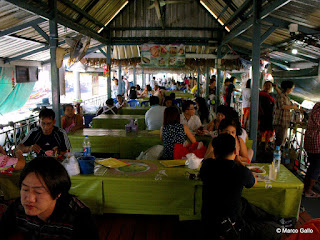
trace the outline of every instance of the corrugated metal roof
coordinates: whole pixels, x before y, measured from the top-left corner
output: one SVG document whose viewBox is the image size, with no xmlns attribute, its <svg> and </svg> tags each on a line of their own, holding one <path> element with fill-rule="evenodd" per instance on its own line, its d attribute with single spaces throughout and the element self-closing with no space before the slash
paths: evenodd
<svg viewBox="0 0 320 240">
<path fill-rule="evenodd" d="M 182 1 L 165 1 L 159 0 L 163 18 L 163 23 L 158 17 L 154 0 L 57 0 L 58 18 L 58 33 L 60 43 L 66 36 L 75 35 L 79 32 L 85 33 L 98 39 L 91 42 L 90 47 L 100 45 L 99 41 L 107 44 L 109 38 L 112 44 L 119 45 L 129 45 L 125 47 L 113 47 L 115 58 L 130 57 L 133 53 L 133 44 L 154 41 L 179 42 L 184 41 L 188 46 L 185 52 L 201 54 L 214 54 L 216 49 L 218 33 L 228 34 L 223 30 L 218 30 L 219 25 L 217 18 L 233 32 L 242 24 L 252 17 L 252 1 L 242 0 L 225 1 L 221 0 Z M 306 60 L 317 62 L 320 57 L 320 31 L 320 5 L 318 0 L 298 0 L 290 1 L 267 0 L 261 1 L 263 10 L 276 3 L 288 3 L 270 13 L 268 17 L 262 20 L 261 34 L 265 33 L 272 25 L 278 28 L 262 43 L 261 54 L 281 59 L 285 61 L 294 62 Z M 48 0 L 39 1 L 7 0 L 12 3 L 0 1 L 0 31 L 37 19 L 40 15 L 48 17 L 48 5 Z M 7 36 L 0 37 L 0 58 L 12 58 L 47 45 L 46 39 L 42 36 L 32 27 L 27 27 Z M 250 54 L 252 47 L 250 40 L 254 37 L 251 26 L 229 42 L 231 48 L 244 54 Z M 50 58 L 49 51 L 45 50 L 42 52 L 23 57 L 22 59 L 44 61 Z M 293 37 L 287 29 L 290 23 L 299 23 L 299 30 L 305 27 L 306 32 L 302 31 Z M 49 34 L 48 20 L 38 24 L 43 31 Z M 294 47 L 298 49 L 300 56 L 292 56 L 288 51 Z M 100 33 L 101 27 L 110 22 L 104 30 Z M 120 8 L 128 2 L 125 7 L 119 14 Z M 296 38 L 302 34 L 303 40 Z M 24 10 L 14 4 L 25 8 L 30 11 Z M 64 43 L 61 47 L 68 47 Z M 32 11 L 38 14 L 30 13 Z M 189 46 L 193 44 L 197 46 Z"/>
</svg>

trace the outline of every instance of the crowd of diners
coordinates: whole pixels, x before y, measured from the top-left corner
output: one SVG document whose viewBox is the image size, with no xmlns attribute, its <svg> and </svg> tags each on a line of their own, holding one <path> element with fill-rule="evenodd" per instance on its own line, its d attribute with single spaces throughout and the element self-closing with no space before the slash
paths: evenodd
<svg viewBox="0 0 320 240">
<path fill-rule="evenodd" d="M 185 142 L 196 143 L 195 135 L 208 134 L 212 139 L 207 149 L 200 171 L 200 177 L 203 182 L 203 195 L 202 218 L 205 236 L 210 236 L 214 239 L 230 234 L 237 239 L 280 239 L 281 235 L 274 230 L 279 227 L 279 219 L 252 205 L 241 196 L 243 187 L 250 188 L 256 186 L 257 180 L 250 170 L 246 167 L 252 160 L 253 150 L 246 147 L 248 135 L 246 130 L 250 111 L 250 90 L 243 90 L 244 108 L 244 121 L 242 126 L 239 113 L 232 108 L 232 93 L 239 90 L 235 88 L 234 78 L 227 79 L 223 91 L 223 104 L 218 106 L 216 114 L 212 114 L 215 90 L 215 76 L 210 79 L 209 101 L 199 96 L 193 100 L 177 101 L 174 94 L 166 95 L 167 82 L 158 82 L 154 79 L 142 91 L 139 86 L 130 86 L 124 77 L 124 95 L 120 92 L 117 78 L 112 93 L 116 101 L 116 105 L 113 98 L 106 101 L 106 105 L 99 109 L 97 114 L 117 114 L 118 110 L 126 106 L 126 99 L 135 99 L 139 97 L 149 97 L 150 108 L 145 115 L 147 130 L 159 130 L 164 149 L 162 159 L 172 160 L 175 144 Z M 78 199 L 69 193 L 71 183 L 67 172 L 57 160 L 57 156 L 67 153 L 72 148 L 67 133 L 84 128 L 82 115 L 76 114 L 72 105 L 68 104 L 63 107 L 64 114 L 61 119 L 61 128 L 55 126 L 55 113 L 50 109 L 41 109 L 39 116 L 39 126 L 31 130 L 10 156 L 0 147 L 2 166 L 10 161 L 10 166 L 3 167 L 2 172 L 10 173 L 15 170 L 21 170 L 19 185 L 21 197 L 10 205 L 0 220 L 0 234 L 6 240 L 10 235 L 18 233 L 28 237 L 37 239 L 63 236 L 67 239 L 98 239 L 98 234 L 89 209 Z M 295 87 L 291 81 L 283 81 L 280 87 L 267 80 L 259 93 L 259 120 L 260 142 L 264 138 L 265 150 L 271 147 L 269 143 L 275 133 L 275 142 L 277 146 L 283 146 L 290 121 L 290 110 L 302 110 L 290 100 L 289 95 Z M 320 197 L 312 188 L 320 174 L 320 103 L 317 103 L 311 113 L 308 124 L 305 141 L 310 166 L 306 174 L 304 193 L 306 197 Z M 190 90 L 191 79 L 186 78 L 182 84 L 170 82 L 170 90 Z M 23 153 L 35 152 L 38 156 L 25 166 Z M 277 92 L 276 98 L 271 92 L 272 87 Z M 246 89 L 250 89 L 250 80 L 247 81 Z"/>
</svg>

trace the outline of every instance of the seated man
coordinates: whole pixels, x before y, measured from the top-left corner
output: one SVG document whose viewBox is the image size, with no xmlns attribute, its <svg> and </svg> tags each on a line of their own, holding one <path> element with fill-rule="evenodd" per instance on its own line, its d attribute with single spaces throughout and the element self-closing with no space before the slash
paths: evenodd
<svg viewBox="0 0 320 240">
<path fill-rule="evenodd" d="M 116 105 L 115 105 L 117 109 L 119 109 L 126 106 L 126 102 L 121 94 L 118 94 L 117 97 L 117 101 Z"/>
<path fill-rule="evenodd" d="M 53 110 L 45 108 L 40 111 L 39 116 L 39 120 L 40 126 L 37 127 L 30 130 L 27 136 L 19 143 L 18 147 L 21 151 L 25 153 L 34 151 L 39 155 L 52 155 L 54 154 L 49 152 L 45 153 L 45 152 L 50 150 L 51 151 L 56 152 L 61 155 L 64 155 L 67 151 L 71 149 L 71 145 L 68 137 L 65 130 L 54 126 L 56 122 L 55 118 L 55 114 Z"/>
<path fill-rule="evenodd" d="M 201 126 L 201 121 L 199 117 L 195 115 L 195 111 L 194 102 L 190 101 L 192 100 L 188 100 L 182 103 L 182 112 L 183 112 L 180 117 L 180 123 L 183 124 L 187 125 L 191 131 L 197 131 Z"/>
<path fill-rule="evenodd" d="M 206 232 L 214 235 L 213 239 L 220 239 L 219 236 L 226 237 L 222 239 L 243 239 L 248 240 L 261 239 L 281 239 L 281 234 L 276 234 L 276 228 L 281 227 L 276 222 L 276 218 L 253 205 L 249 204 L 247 200 L 241 197 L 242 193 L 243 187 L 250 188 L 254 186 L 257 182 L 251 171 L 246 167 L 241 164 L 239 159 L 235 154 L 236 141 L 232 135 L 226 133 L 222 133 L 211 142 L 215 152 L 216 160 L 209 158 L 204 161 L 200 170 L 200 177 L 203 181 L 202 204 L 202 220 Z"/>
<path fill-rule="evenodd" d="M 117 110 L 118 110 L 116 106 L 114 104 L 114 100 L 111 98 L 106 101 L 106 106 L 101 107 L 98 111 L 97 114 L 97 116 L 101 114 L 109 114 L 107 115 L 117 114 Z"/>
<path fill-rule="evenodd" d="M 160 130 L 161 126 L 162 126 L 163 122 L 164 111 L 166 107 L 162 106 L 159 106 L 159 98 L 155 96 L 151 96 L 150 99 L 150 104 L 151 108 L 146 112 L 145 117 L 145 123 L 148 131 L 149 130 Z"/>
<path fill-rule="evenodd" d="M 75 114 L 75 112 L 74 108 L 72 104 L 67 104 L 63 105 L 63 110 L 64 114 L 61 118 L 61 128 L 63 128 L 67 133 L 70 132 L 74 132 L 79 129 L 83 129 L 84 128 L 83 121 L 83 116 L 80 114 Z"/>
<path fill-rule="evenodd" d="M 84 239 L 82 240 L 90 239 L 99 240 L 98 232 L 90 211 L 79 199 L 69 193 L 71 182 L 70 178 L 66 170 L 55 158 L 39 157 L 33 160 L 25 167 L 21 173 L 19 182 L 20 192 L 21 196 L 12 203 L 4 213 L 0 221 L 0 227 L 1 239 L 9 239 L 12 237 L 20 237 L 20 239 L 70 239 L 75 240 Z"/>
</svg>

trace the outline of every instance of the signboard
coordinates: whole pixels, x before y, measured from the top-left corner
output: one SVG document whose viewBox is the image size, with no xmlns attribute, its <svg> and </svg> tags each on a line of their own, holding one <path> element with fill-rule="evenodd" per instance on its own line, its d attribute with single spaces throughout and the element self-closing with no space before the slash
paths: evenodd
<svg viewBox="0 0 320 240">
<path fill-rule="evenodd" d="M 143 66 L 154 67 L 184 67 L 185 65 L 185 45 L 179 44 L 164 45 L 154 44 L 144 44 L 142 45 L 141 46 L 141 62 Z"/>
</svg>

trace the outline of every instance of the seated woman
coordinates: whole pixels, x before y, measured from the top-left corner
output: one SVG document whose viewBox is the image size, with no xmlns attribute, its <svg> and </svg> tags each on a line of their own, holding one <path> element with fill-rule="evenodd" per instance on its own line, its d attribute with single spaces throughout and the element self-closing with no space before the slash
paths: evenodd
<svg viewBox="0 0 320 240">
<path fill-rule="evenodd" d="M 207 104 L 205 99 L 201 97 L 196 97 L 195 101 L 197 106 L 197 113 L 196 113 L 199 117 L 201 121 L 202 124 L 208 124 L 209 122 L 209 108 Z"/>
<path fill-rule="evenodd" d="M 117 97 L 117 101 L 116 105 L 115 105 L 117 109 L 119 109 L 126 106 L 126 102 L 121 94 L 118 94 Z"/>
<path fill-rule="evenodd" d="M 143 98 L 144 97 L 150 98 L 149 97 L 153 95 L 153 93 L 152 89 L 150 85 L 146 85 L 146 86 L 145 90 L 137 97 Z"/>
<path fill-rule="evenodd" d="M 180 115 L 178 109 L 175 107 L 167 107 L 164 112 L 163 126 L 161 127 L 160 132 L 160 138 L 163 142 L 164 147 L 163 156 L 162 158 L 166 160 L 173 160 L 174 145 L 177 143 L 183 144 L 185 142 L 186 138 L 187 137 L 192 143 L 197 142 L 195 138 L 188 127 L 189 126 L 183 125 L 185 124 L 180 124 Z"/>
<path fill-rule="evenodd" d="M 6 174 L 10 174 L 14 171 L 12 170 L 21 170 L 24 168 L 25 164 L 25 159 L 23 155 L 21 150 L 17 149 L 14 150 L 14 155 L 15 157 L 8 156 L 3 148 L 0 145 L 0 175 L 1 173 Z"/>
<path fill-rule="evenodd" d="M 228 116 L 229 116 L 230 108 L 230 107 L 223 105 L 219 105 L 217 109 L 217 114 L 216 119 L 215 119 L 208 123 L 207 128 L 208 131 L 216 131 L 220 128 L 219 127 L 220 122 Z"/>
<path fill-rule="evenodd" d="M 61 118 L 61 126 L 67 133 L 69 132 L 73 132 L 79 129 L 83 129 L 84 128 L 83 121 L 83 116 L 79 114 L 75 114 L 75 111 L 73 105 L 69 104 L 65 104 L 64 106 L 63 104 L 63 110 L 64 114 Z"/>
<path fill-rule="evenodd" d="M 97 114 L 97 116 L 101 114 L 108 114 L 112 115 L 113 114 L 117 114 L 117 108 L 114 104 L 114 100 L 111 98 L 106 101 L 106 106 L 101 107 L 98 111 Z"/>
<path fill-rule="evenodd" d="M 233 136 L 236 140 L 236 150 L 235 154 L 239 157 L 239 160 L 243 163 L 250 163 L 253 155 L 253 150 L 249 151 L 248 155 L 248 150 L 244 141 L 238 136 L 241 135 L 241 127 L 238 126 L 241 124 L 237 124 L 235 120 L 229 119 L 223 119 L 219 125 L 219 134 L 223 133 L 227 133 Z M 210 143 L 204 158 L 206 159 L 209 158 L 215 158 L 214 151 L 211 143 Z"/>
</svg>

